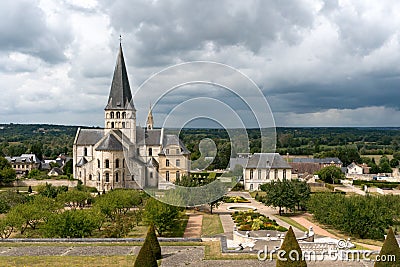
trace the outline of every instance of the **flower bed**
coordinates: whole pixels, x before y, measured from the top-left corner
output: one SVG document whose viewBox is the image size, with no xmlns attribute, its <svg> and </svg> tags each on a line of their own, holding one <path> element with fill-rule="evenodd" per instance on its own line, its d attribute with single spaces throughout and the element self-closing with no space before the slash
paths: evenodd
<svg viewBox="0 0 400 267">
<path fill-rule="evenodd" d="M 227 203 L 249 203 L 251 202 L 247 199 L 243 197 L 239 196 L 224 196 L 223 199 L 224 202 Z"/>
<path fill-rule="evenodd" d="M 267 230 L 276 230 L 282 232 L 288 231 L 286 228 L 278 225 L 275 220 L 271 220 L 271 219 L 257 212 L 254 212 L 250 210 L 245 212 L 241 211 L 237 211 L 232 214 L 232 217 L 238 228 L 238 230 L 246 231 Z"/>
</svg>

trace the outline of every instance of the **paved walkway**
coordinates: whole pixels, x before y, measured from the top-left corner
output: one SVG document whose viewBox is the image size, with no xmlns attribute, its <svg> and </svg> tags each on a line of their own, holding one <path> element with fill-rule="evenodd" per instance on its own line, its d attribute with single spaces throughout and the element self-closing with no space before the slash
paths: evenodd
<svg viewBox="0 0 400 267">
<path fill-rule="evenodd" d="M 343 239 L 343 237 L 339 237 L 323 229 L 319 226 L 315 224 L 307 219 L 302 215 L 298 216 L 290 217 L 294 220 L 305 227 L 310 228 L 308 227 L 312 226 L 315 234 L 318 235 L 325 236 L 337 239 Z M 355 242 L 353 243 L 358 244 L 366 248 L 377 251 L 380 251 L 381 247 L 373 245 L 364 244 L 364 243 Z"/>
<path fill-rule="evenodd" d="M 232 239 L 232 235 L 233 229 L 234 224 L 230 214 L 233 212 L 226 209 L 231 206 L 238 206 L 236 207 L 245 206 L 251 206 L 257 208 L 257 212 L 265 215 L 271 219 L 274 219 L 280 225 L 284 227 L 289 228 L 290 224 L 287 223 L 274 216 L 278 213 L 276 209 L 269 207 L 265 206 L 264 204 L 257 201 L 253 198 L 251 196 L 248 192 L 235 192 L 231 191 L 228 195 L 235 196 L 241 196 L 251 201 L 248 203 L 223 203 L 213 212 L 220 215 L 221 222 L 225 233 L 228 239 Z M 304 236 L 304 232 L 297 228 L 293 227 L 294 232 L 297 237 L 300 237 Z"/>
<path fill-rule="evenodd" d="M 203 215 L 199 214 L 190 214 L 189 217 L 188 221 L 183 237 L 186 238 L 196 238 L 201 237 Z"/>
</svg>

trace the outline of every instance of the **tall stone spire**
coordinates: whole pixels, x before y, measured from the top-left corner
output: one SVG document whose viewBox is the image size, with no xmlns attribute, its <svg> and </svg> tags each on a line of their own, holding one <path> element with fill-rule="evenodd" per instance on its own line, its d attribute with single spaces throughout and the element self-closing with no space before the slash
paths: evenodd
<svg viewBox="0 0 400 267">
<path fill-rule="evenodd" d="M 109 97 L 106 108 L 104 109 L 109 110 L 117 110 L 130 109 L 134 109 L 134 107 L 132 99 L 132 95 L 129 83 L 128 76 L 125 64 L 121 42 L 120 47 L 115 68 L 112 82 Z"/>
<path fill-rule="evenodd" d="M 150 106 L 149 111 L 146 124 L 146 128 L 149 130 L 152 130 L 154 125 L 154 122 L 152 112 L 152 108 L 150 103 Z"/>
</svg>

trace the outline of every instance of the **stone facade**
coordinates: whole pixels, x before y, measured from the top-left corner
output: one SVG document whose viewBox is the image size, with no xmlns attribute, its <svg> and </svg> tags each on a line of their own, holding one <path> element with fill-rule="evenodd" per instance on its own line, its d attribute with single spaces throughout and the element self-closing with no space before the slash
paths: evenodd
<svg viewBox="0 0 400 267">
<path fill-rule="evenodd" d="M 78 129 L 74 142 L 73 155 L 74 177 L 82 181 L 84 185 L 95 187 L 99 190 L 107 191 L 116 188 L 142 188 L 147 187 L 166 188 L 172 185 L 177 176 L 189 175 L 190 166 L 189 159 L 190 153 L 176 135 L 170 135 L 164 134 L 164 129 L 154 129 L 154 121 L 151 108 L 148 113 L 146 127 L 142 128 L 136 125 L 136 114 L 121 45 L 120 47 L 109 96 L 104 115 L 105 129 Z"/>
</svg>

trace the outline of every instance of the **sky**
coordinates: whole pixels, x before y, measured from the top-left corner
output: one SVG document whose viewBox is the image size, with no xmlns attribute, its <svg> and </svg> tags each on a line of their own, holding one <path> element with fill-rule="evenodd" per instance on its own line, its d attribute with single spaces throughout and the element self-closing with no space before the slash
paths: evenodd
<svg viewBox="0 0 400 267">
<path fill-rule="evenodd" d="M 395 0 L 378 1 L 374 0 L 333 1 L 311 0 L 254 1 L 172 0 L 147 1 L 117 0 L 0 0 L 0 91 L 0 123 L 40 123 L 97 126 L 104 126 L 104 110 L 108 97 L 121 35 L 124 53 L 137 112 L 138 124 L 144 125 L 150 103 L 154 105 L 154 118 L 157 127 L 163 126 L 167 121 L 179 121 L 184 124 L 198 117 L 206 117 L 223 125 L 237 126 L 236 120 L 247 126 L 254 126 L 252 120 L 266 119 L 266 125 L 274 121 L 277 126 L 400 126 L 400 2 Z M 193 61 L 202 63 L 185 64 Z"/>
</svg>

